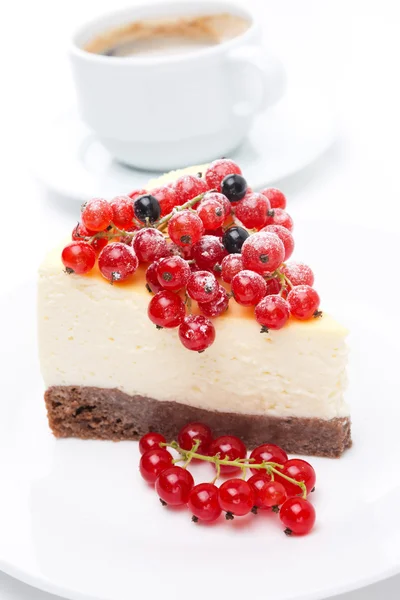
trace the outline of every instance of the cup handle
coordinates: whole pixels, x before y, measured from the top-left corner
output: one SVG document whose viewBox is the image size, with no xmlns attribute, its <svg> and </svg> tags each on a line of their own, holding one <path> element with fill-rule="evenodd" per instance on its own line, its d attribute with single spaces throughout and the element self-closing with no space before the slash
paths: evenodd
<svg viewBox="0 0 400 600">
<path fill-rule="evenodd" d="M 274 104 L 283 96 L 286 86 L 286 75 L 282 62 L 276 57 L 266 56 L 266 50 L 259 46 L 244 46 L 231 51 L 228 58 L 234 83 L 234 92 L 236 99 L 232 111 L 239 116 L 250 116 L 262 111 Z"/>
</svg>

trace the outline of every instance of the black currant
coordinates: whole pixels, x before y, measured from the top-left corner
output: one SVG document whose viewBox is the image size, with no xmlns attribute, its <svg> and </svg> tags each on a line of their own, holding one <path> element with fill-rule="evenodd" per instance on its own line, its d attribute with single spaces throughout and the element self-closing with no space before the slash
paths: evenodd
<svg viewBox="0 0 400 600">
<path fill-rule="evenodd" d="M 159 202 L 153 195 L 147 194 L 136 199 L 134 203 L 134 212 L 137 219 L 145 224 L 148 220 L 151 223 L 153 223 L 159 219 L 161 214 L 161 208 Z"/>
<path fill-rule="evenodd" d="M 243 176 L 236 174 L 230 174 L 225 177 L 222 181 L 221 186 L 221 191 L 228 199 L 231 203 L 237 202 L 242 199 L 245 195 L 247 190 L 247 183 Z"/>
<path fill-rule="evenodd" d="M 239 226 L 235 226 L 228 229 L 224 234 L 222 238 L 222 242 L 226 250 L 230 253 L 240 253 L 242 246 L 244 242 L 249 236 L 249 232 L 245 229 Z"/>
</svg>

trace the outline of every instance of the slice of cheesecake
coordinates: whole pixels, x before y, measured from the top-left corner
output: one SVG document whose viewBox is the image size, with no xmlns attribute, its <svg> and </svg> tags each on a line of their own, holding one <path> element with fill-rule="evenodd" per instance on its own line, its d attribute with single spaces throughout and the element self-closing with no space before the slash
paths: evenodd
<svg viewBox="0 0 400 600">
<path fill-rule="evenodd" d="M 231 300 L 228 312 L 213 321 L 216 334 L 214 343 L 204 353 L 191 352 L 183 347 L 174 329 L 157 329 L 146 315 L 151 295 L 146 288 L 145 270 L 142 265 L 127 282 L 110 285 L 99 273 L 97 266 L 86 275 L 66 274 L 57 249 L 47 255 L 39 271 L 38 315 L 40 362 L 46 389 L 45 396 L 50 426 L 55 436 L 115 440 L 133 440 L 154 429 L 172 440 L 181 427 L 190 421 L 206 421 L 216 436 L 228 433 L 238 435 L 250 447 L 266 442 L 278 444 L 290 453 L 338 457 L 351 443 L 349 410 L 344 399 L 347 357 L 346 330 L 329 316 L 303 321 L 291 318 L 282 329 L 260 333 L 260 325 L 254 320 L 254 307 L 244 307 Z"/>
</svg>

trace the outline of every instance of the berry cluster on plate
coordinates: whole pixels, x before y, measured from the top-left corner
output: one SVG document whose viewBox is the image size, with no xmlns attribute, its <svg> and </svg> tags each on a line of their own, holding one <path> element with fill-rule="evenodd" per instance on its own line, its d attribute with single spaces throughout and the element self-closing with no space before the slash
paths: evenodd
<svg viewBox="0 0 400 600">
<path fill-rule="evenodd" d="M 189 423 L 180 430 L 177 441 L 168 442 L 161 434 L 154 432 L 146 433 L 139 442 L 141 456 L 139 468 L 143 479 L 154 486 L 162 504 L 173 506 L 188 506 L 194 522 L 214 522 L 224 513 L 227 520 L 266 510 L 278 513 L 288 535 L 294 534 L 303 535 L 310 532 L 315 522 L 315 509 L 308 499 L 308 494 L 314 490 L 316 479 L 315 471 L 309 463 L 300 459 L 289 459 L 284 450 L 273 444 L 264 444 L 254 449 L 248 458 L 246 447 L 239 438 L 227 434 L 214 439 L 210 428 L 202 423 Z M 204 461 L 212 464 L 216 472 L 212 481 L 195 484 L 193 477 L 188 468 L 191 461 Z M 217 486 L 219 476 L 229 476 L 222 484 Z M 252 476 L 245 479 L 249 470 Z M 176 454 L 175 460 L 171 450 Z"/>
<path fill-rule="evenodd" d="M 154 295 L 149 302 L 148 317 L 159 328 L 177 328 L 182 344 L 190 350 L 201 352 L 207 349 L 215 340 L 215 328 L 212 320 L 226 312 L 231 301 L 254 309 L 254 315 L 263 332 L 282 328 L 290 317 L 305 320 L 321 316 L 318 294 L 313 287 L 314 277 L 312 270 L 306 264 L 287 262 L 294 251 L 293 222 L 286 210 L 286 199 L 281 191 L 271 187 L 255 194 L 248 186 L 239 166 L 230 159 L 220 159 L 211 163 L 204 174 L 185 175 L 170 183 L 152 190 L 135 190 L 128 196 L 119 196 L 110 201 L 95 197 L 82 207 L 81 220 L 73 230 L 72 241 L 62 250 L 62 260 L 67 273 L 86 274 L 97 265 L 104 278 L 116 285 L 133 276 L 141 262 L 147 265 L 146 277 L 148 290 Z"/>
</svg>

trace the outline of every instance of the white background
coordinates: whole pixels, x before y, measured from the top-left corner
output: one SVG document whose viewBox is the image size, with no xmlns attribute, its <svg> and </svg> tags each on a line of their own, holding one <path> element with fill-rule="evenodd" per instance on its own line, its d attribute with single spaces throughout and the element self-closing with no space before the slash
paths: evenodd
<svg viewBox="0 0 400 600">
<path fill-rule="evenodd" d="M 400 99 L 400 14 L 395 1 L 317 0 L 252 1 L 257 8 L 265 30 L 265 42 L 286 64 L 291 82 L 306 88 L 322 88 L 328 95 L 339 116 L 338 141 L 316 164 L 280 184 L 290 198 L 291 212 L 294 218 L 330 219 L 385 229 L 389 235 L 398 235 L 400 228 L 398 220 L 400 197 L 399 171 Z M 40 258 L 46 249 L 60 240 L 76 219 L 76 204 L 45 189 L 35 181 L 30 171 L 33 156 L 41 145 L 40 126 L 75 101 L 66 54 L 69 33 L 77 24 L 101 10 L 126 4 L 118 0 L 27 0 L 3 5 L 0 22 L 1 89 L 0 94 L 0 140 L 1 164 L 0 211 L 2 224 L 0 254 L 0 290 L 34 275 Z M 367 589 L 343 596 L 343 600 L 393 600 L 400 597 L 400 576 Z M 50 596 L 28 587 L 0 574 L 0 600 L 50 600 Z M 365 251 L 382 252 L 382 260 L 398 262 L 399 257 L 385 256 L 384 249 L 372 246 Z M 378 286 L 379 273 L 371 273 L 371 284 L 377 289 L 384 290 L 385 282 Z M 349 268 L 356 268 L 349 256 Z M 394 277 L 399 278 L 395 267 Z"/>
</svg>

